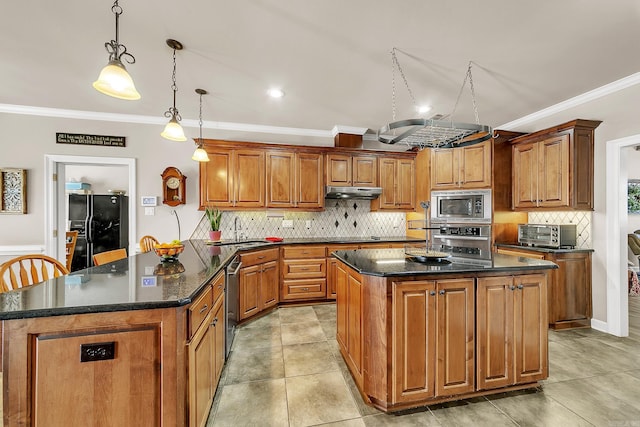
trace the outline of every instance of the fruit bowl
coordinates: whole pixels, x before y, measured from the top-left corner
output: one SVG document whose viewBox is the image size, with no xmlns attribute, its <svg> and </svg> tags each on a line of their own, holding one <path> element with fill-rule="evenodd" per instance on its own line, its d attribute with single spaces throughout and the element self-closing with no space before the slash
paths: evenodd
<svg viewBox="0 0 640 427">
<path fill-rule="evenodd" d="M 162 258 L 162 261 L 170 261 L 177 260 L 179 254 L 184 251 L 184 245 L 180 244 L 181 245 L 154 246 L 154 250 L 157 255 Z"/>
</svg>

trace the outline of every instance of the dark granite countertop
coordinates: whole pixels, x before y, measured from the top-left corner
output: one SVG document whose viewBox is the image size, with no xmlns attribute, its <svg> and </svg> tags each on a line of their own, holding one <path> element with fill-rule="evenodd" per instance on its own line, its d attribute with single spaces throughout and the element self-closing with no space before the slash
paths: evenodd
<svg viewBox="0 0 640 427">
<path fill-rule="evenodd" d="M 531 251 L 535 252 L 548 253 L 571 253 L 590 252 L 594 252 L 594 249 L 582 248 L 550 248 L 529 246 L 510 243 L 495 243 L 495 247 L 510 248 L 519 249 Z"/>
<path fill-rule="evenodd" d="M 399 237 L 383 237 L 379 240 L 360 237 L 297 239 L 285 239 L 281 242 L 273 243 L 262 240 L 226 241 L 219 245 L 209 245 L 203 240 L 185 240 L 185 250 L 179 257 L 179 263 L 161 263 L 159 258 L 153 251 L 132 256 L 116 262 L 79 271 L 19 290 L 0 293 L 0 320 L 88 313 L 174 307 L 189 304 L 212 278 L 227 265 L 238 251 L 259 249 L 291 244 L 362 243 L 414 241 L 418 239 Z"/>
<path fill-rule="evenodd" d="M 425 274 L 440 274 L 486 272 L 495 272 L 555 269 L 557 265 L 549 261 L 539 260 L 506 255 L 494 254 L 491 260 L 485 260 L 458 258 L 449 258 L 443 261 L 418 262 L 406 257 L 403 249 L 364 249 L 360 250 L 336 251 L 333 255 L 362 274 L 376 276 L 403 276 Z"/>
</svg>

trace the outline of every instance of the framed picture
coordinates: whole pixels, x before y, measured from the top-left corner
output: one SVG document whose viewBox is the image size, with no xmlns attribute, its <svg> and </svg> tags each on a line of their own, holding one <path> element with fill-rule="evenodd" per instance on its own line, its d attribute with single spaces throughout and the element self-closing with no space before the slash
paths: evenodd
<svg viewBox="0 0 640 427">
<path fill-rule="evenodd" d="M 158 206 L 157 205 L 157 196 L 141 196 L 141 206 L 148 207 Z"/>
<path fill-rule="evenodd" d="M 27 214 L 27 182 L 26 184 L 27 173 L 26 169 L 4 168 L 0 170 L 0 213 L 7 214 Z"/>
<path fill-rule="evenodd" d="M 640 179 L 632 179 L 628 181 L 628 213 L 633 214 L 640 214 Z"/>
</svg>

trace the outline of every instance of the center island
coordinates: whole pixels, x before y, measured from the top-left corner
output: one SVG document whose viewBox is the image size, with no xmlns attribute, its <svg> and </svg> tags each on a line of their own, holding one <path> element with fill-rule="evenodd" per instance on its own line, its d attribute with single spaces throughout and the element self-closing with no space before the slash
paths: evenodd
<svg viewBox="0 0 640 427">
<path fill-rule="evenodd" d="M 365 401 L 383 411 L 392 411 L 507 391 L 536 387 L 548 376 L 547 296 L 547 272 L 557 267 L 553 262 L 496 254 L 489 260 L 454 258 L 421 262 L 406 256 L 403 249 L 362 249 L 332 253 L 338 260 L 335 269 L 337 293 L 337 339 L 341 353 Z"/>
</svg>

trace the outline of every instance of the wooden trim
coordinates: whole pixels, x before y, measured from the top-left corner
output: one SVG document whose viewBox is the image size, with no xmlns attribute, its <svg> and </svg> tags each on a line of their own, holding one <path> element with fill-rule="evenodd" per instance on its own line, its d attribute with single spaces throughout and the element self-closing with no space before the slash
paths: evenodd
<svg viewBox="0 0 640 427">
<path fill-rule="evenodd" d="M 530 133 L 510 139 L 507 143 L 513 144 L 517 144 L 530 141 L 535 141 L 547 135 L 568 131 L 574 128 L 580 128 L 594 130 L 603 122 L 596 120 L 589 120 L 577 119 L 562 124 L 541 130 L 536 132 Z"/>
</svg>

